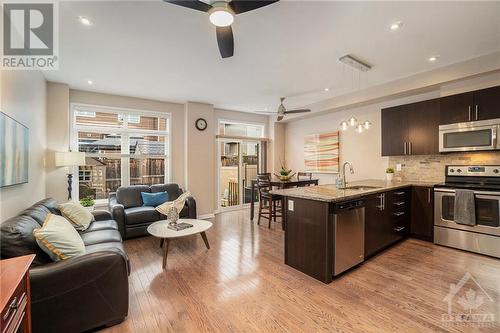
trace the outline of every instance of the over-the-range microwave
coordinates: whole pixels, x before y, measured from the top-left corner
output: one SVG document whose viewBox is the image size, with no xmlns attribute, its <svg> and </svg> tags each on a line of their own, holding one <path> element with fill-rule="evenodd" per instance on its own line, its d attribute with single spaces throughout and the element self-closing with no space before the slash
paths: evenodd
<svg viewBox="0 0 500 333">
<path fill-rule="evenodd" d="M 500 119 L 491 119 L 482 121 L 466 122 L 439 126 L 439 152 L 456 152 L 473 151 L 496 150 L 500 149 L 499 143 L 497 137 L 500 131 Z"/>
</svg>

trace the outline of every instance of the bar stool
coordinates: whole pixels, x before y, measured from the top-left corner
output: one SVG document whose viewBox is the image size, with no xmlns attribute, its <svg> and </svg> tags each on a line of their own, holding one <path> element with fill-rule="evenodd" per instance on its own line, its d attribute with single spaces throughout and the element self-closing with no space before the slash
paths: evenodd
<svg viewBox="0 0 500 333">
<path fill-rule="evenodd" d="M 259 174 L 257 177 L 257 185 L 259 196 L 259 200 L 258 225 L 260 225 L 260 221 L 261 217 L 267 218 L 269 220 L 268 227 L 271 228 L 271 223 L 274 218 L 275 223 L 277 217 L 283 218 L 283 213 L 281 205 L 282 197 L 278 195 L 274 195 L 268 192 L 272 189 L 270 182 L 271 178 L 270 174 Z"/>
</svg>

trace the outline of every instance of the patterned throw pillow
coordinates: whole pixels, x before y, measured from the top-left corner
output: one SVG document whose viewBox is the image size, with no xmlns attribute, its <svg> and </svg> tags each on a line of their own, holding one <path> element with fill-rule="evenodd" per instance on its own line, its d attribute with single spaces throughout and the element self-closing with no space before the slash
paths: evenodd
<svg viewBox="0 0 500 333">
<path fill-rule="evenodd" d="M 49 213 L 44 222 L 42 227 L 34 230 L 33 234 L 39 247 L 50 256 L 52 260 L 56 261 L 65 260 L 77 256 L 82 255 L 86 252 L 84 243 L 81 237 L 69 221 L 62 216 L 56 215 Z"/>
<path fill-rule="evenodd" d="M 179 214 L 183 208 L 184 207 L 186 198 L 190 196 L 190 192 L 186 192 L 182 194 L 179 197 L 173 201 L 169 201 L 164 203 L 160 205 L 155 208 L 156 210 L 157 211 L 166 216 L 171 208 L 173 207 L 177 208 Z"/>
<path fill-rule="evenodd" d="M 86 230 L 94 219 L 94 217 L 91 212 L 82 206 L 78 203 L 70 201 L 71 202 L 64 203 L 59 205 L 59 209 L 64 217 L 73 224 L 74 228 L 80 231 Z"/>
</svg>

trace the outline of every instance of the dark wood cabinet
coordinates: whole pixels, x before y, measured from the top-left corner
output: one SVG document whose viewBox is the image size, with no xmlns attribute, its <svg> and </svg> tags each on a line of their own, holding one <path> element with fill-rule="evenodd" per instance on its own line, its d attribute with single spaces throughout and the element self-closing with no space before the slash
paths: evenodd
<svg viewBox="0 0 500 333">
<path fill-rule="evenodd" d="M 382 120 L 382 156 L 391 156 L 404 155 L 407 153 L 408 133 L 408 112 L 409 106 L 407 105 L 400 106 L 383 109 L 381 114 Z"/>
<path fill-rule="evenodd" d="M 473 109 L 475 120 L 484 120 L 491 119 L 500 118 L 500 86 L 481 90 L 474 92 L 474 105 Z"/>
<path fill-rule="evenodd" d="M 473 111 L 474 95 L 472 91 L 467 93 L 454 95 L 443 97 L 439 99 L 440 117 L 439 125 L 471 121 L 473 120 Z"/>
<path fill-rule="evenodd" d="M 382 155 L 387 156 L 410 155 L 424 155 L 435 154 L 439 152 L 439 134 L 438 130 L 440 120 L 439 103 L 439 99 L 434 99 L 416 103 L 408 104 L 390 108 L 382 109 Z"/>
<path fill-rule="evenodd" d="M 431 187 L 414 186 L 412 189 L 411 222 L 411 234 L 413 237 L 429 241 L 433 241 L 434 217 L 434 201 L 433 188 Z"/>
</svg>

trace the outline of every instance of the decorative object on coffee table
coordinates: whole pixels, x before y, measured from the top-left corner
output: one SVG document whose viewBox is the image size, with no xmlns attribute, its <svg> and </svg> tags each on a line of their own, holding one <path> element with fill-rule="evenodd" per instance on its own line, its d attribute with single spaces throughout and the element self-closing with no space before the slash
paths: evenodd
<svg viewBox="0 0 500 333">
<path fill-rule="evenodd" d="M 163 247 L 163 262 L 162 266 L 164 270 L 165 269 L 167 261 L 169 243 L 170 243 L 172 239 L 184 237 L 194 235 L 199 233 L 201 236 L 207 248 L 210 249 L 208 239 L 205 232 L 212 227 L 212 223 L 208 221 L 204 220 L 192 219 L 179 219 L 178 224 L 186 223 L 193 225 L 191 227 L 176 231 L 169 228 L 169 224 L 167 220 L 162 220 L 154 223 L 150 225 L 147 229 L 148 233 L 153 236 L 161 239 L 160 246 Z"/>
</svg>

